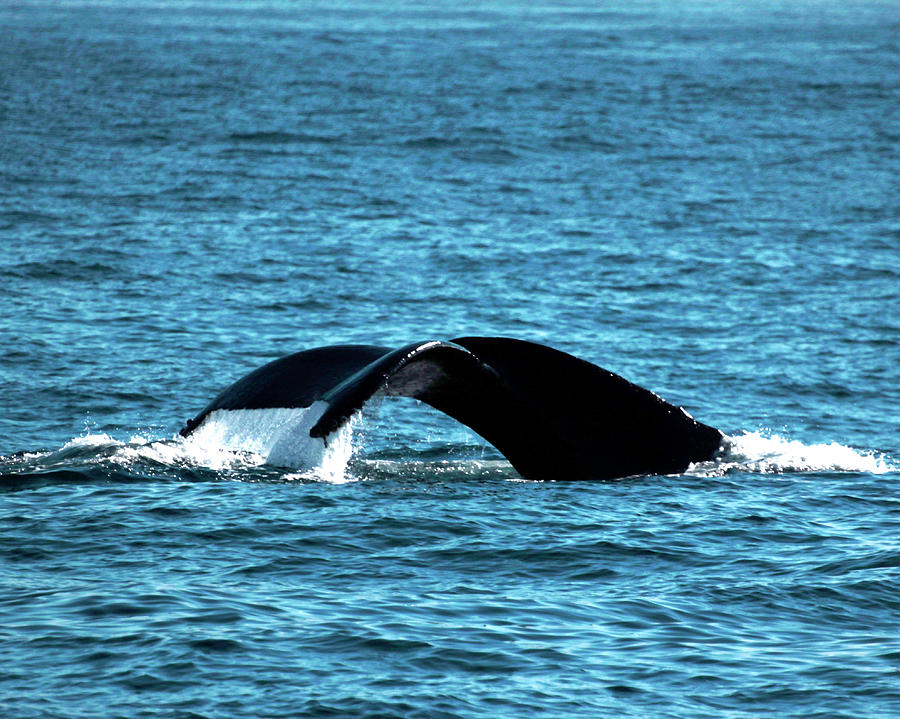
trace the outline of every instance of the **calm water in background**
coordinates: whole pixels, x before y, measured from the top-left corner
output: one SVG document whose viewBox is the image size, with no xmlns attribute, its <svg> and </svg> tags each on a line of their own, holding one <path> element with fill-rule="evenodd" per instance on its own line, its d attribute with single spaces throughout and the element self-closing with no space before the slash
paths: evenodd
<svg viewBox="0 0 900 719">
<path fill-rule="evenodd" d="M 574 716 L 900 716 L 900 397 L 900 43 L 900 11 L 894 2 L 530 4 L 490 2 L 468 10 L 440 4 L 12 3 L 0 8 L 0 504 L 0 706 L 9 717 Z M 509 335 L 544 342 L 595 362 L 653 390 L 736 438 L 728 456 L 679 476 L 582 484 L 522 482 L 496 452 L 449 419 L 400 401 L 365 410 L 343 455 L 311 476 L 261 465 L 256 457 L 172 439 L 179 427 L 223 387 L 265 360 L 335 341 L 392 344 L 464 334 Z"/>
</svg>

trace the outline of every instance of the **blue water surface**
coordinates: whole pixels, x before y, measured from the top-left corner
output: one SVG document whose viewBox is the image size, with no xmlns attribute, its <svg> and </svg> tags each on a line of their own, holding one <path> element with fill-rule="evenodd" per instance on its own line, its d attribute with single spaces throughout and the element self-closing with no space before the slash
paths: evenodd
<svg viewBox="0 0 900 719">
<path fill-rule="evenodd" d="M 0 12 L 0 709 L 8 717 L 598 717 L 900 717 L 900 184 L 900 10 L 880 1 L 520 3 L 95 1 L 5 3 Z M 253 453 L 179 439 L 177 429 L 224 387 L 261 363 L 290 352 L 333 343 L 400 344 L 463 335 L 502 335 L 542 342 L 594 362 L 652 390 L 730 435 L 728 452 L 681 475 L 583 483 L 523 481 L 497 451 L 448 418 L 401 399 L 366 408 L 324 466 L 306 472 L 269 466 Z"/>
</svg>

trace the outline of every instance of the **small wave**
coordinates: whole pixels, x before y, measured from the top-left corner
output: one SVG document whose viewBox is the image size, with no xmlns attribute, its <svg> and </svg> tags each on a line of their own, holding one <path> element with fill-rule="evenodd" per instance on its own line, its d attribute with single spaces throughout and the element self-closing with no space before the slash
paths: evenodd
<svg viewBox="0 0 900 719">
<path fill-rule="evenodd" d="M 458 147 L 462 145 L 460 138 L 429 135 L 425 136 L 407 139 L 400 144 L 404 147 L 419 149 L 438 149 Z"/>
<path fill-rule="evenodd" d="M 834 442 L 807 445 L 797 440 L 793 440 L 759 431 L 726 437 L 719 457 L 713 461 L 694 464 L 689 468 L 688 473 L 704 476 L 720 476 L 737 472 L 776 474 L 798 472 L 862 472 L 874 474 L 897 472 L 900 468 L 885 456 L 875 452 L 859 450 Z"/>
<path fill-rule="evenodd" d="M 25 262 L 5 268 L 2 274 L 22 279 L 33 280 L 47 280 L 73 282 L 90 282 L 128 276 L 128 272 L 120 266 L 104 262 L 94 262 L 68 258 L 58 258 L 47 261 L 39 262 Z"/>
<path fill-rule="evenodd" d="M 228 137 L 229 140 L 242 143 L 275 144 L 331 144 L 343 140 L 342 136 L 332 136 L 282 131 L 252 131 L 248 132 L 231 133 Z"/>
<path fill-rule="evenodd" d="M 458 158 L 465 161 L 470 162 L 489 164 L 507 164 L 519 160 L 520 156 L 511 150 L 501 147 L 481 147 L 464 150 L 460 150 L 456 153 Z"/>
</svg>

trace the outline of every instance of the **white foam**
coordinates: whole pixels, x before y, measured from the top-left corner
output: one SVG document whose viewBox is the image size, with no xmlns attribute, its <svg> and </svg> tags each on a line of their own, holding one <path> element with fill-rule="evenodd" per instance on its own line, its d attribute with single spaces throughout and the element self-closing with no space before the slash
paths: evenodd
<svg viewBox="0 0 900 719">
<path fill-rule="evenodd" d="M 68 460 L 73 450 L 82 450 L 96 461 L 110 461 L 125 465 L 137 460 L 147 460 L 170 466 L 203 466 L 218 470 L 263 464 L 266 460 L 250 453 L 219 446 L 197 445 L 178 437 L 171 439 L 153 440 L 135 434 L 126 442 L 114 438 L 107 434 L 88 433 L 69 440 L 59 450 L 30 455 L 29 458 L 43 460 L 43 464 L 51 464 Z"/>
<path fill-rule="evenodd" d="M 74 438 L 65 443 L 61 449 L 79 448 L 83 447 L 96 449 L 106 447 L 122 446 L 124 443 L 116 439 L 105 433 L 97 434 L 88 433 Z"/>
<path fill-rule="evenodd" d="M 900 468 L 883 455 L 874 452 L 858 450 L 835 442 L 806 445 L 799 441 L 757 431 L 726 437 L 719 457 L 713 461 L 691 465 L 688 472 L 705 476 L 718 476 L 734 472 L 775 473 L 798 472 L 862 472 L 874 474 L 897 472 Z"/>
</svg>

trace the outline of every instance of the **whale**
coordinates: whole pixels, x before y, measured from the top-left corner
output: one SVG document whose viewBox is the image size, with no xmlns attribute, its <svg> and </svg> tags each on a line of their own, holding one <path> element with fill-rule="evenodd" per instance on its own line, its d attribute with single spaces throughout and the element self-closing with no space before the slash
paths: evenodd
<svg viewBox="0 0 900 719">
<path fill-rule="evenodd" d="M 499 451 L 523 478 L 538 480 L 609 480 L 640 475 L 683 474 L 692 464 L 714 459 L 725 437 L 720 430 L 695 420 L 682 408 L 669 403 L 656 394 L 590 362 L 545 345 L 510 337 L 472 337 L 416 342 L 397 348 L 354 344 L 325 346 L 289 354 L 259 367 L 224 389 L 179 431 L 187 438 L 216 411 L 320 407 L 320 412 L 307 431 L 310 438 L 324 443 L 373 397 L 386 395 L 415 398 L 469 427 Z"/>
</svg>

